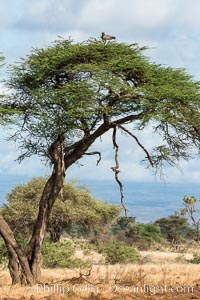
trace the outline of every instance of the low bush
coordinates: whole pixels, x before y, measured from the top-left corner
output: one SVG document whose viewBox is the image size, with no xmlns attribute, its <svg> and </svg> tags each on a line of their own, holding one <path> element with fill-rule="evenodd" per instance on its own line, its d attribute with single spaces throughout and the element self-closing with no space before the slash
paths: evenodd
<svg viewBox="0 0 200 300">
<path fill-rule="evenodd" d="M 42 250 L 43 258 L 43 267 L 48 268 L 55 268 L 57 267 L 64 268 L 64 267 L 73 269 L 74 268 L 78 267 L 80 263 L 80 261 L 76 258 L 74 256 L 75 251 L 73 246 L 72 243 L 68 242 L 62 242 L 51 243 L 48 241 L 46 241 L 43 246 Z"/>
<path fill-rule="evenodd" d="M 139 259 L 138 253 L 137 252 L 134 247 L 125 245 L 124 243 L 117 241 L 113 241 L 115 240 L 105 243 L 99 243 L 97 246 L 97 250 L 98 252 L 103 254 L 105 257 L 107 263 L 112 264 L 123 263 L 121 264 L 133 263 L 137 262 Z"/>
<path fill-rule="evenodd" d="M 200 264 L 200 253 L 196 253 L 194 254 L 193 255 L 193 259 L 189 261 L 192 263 L 195 264 Z"/>
<path fill-rule="evenodd" d="M 162 239 L 159 227 L 153 224 L 129 224 L 126 229 L 125 236 L 130 239 L 129 240 L 130 243 L 130 241 L 141 250 L 147 250 L 153 245 L 159 243 L 161 243 Z"/>
</svg>

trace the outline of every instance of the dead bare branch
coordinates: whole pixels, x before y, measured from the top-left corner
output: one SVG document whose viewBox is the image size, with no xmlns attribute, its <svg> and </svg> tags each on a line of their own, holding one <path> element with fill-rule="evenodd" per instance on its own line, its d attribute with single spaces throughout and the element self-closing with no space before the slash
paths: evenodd
<svg viewBox="0 0 200 300">
<path fill-rule="evenodd" d="M 88 152 L 83 154 L 86 155 L 99 155 L 99 159 L 97 160 L 97 164 L 95 165 L 99 166 L 98 165 L 101 160 L 101 153 L 97 151 L 92 151 L 94 152 Z"/>
<path fill-rule="evenodd" d="M 149 161 L 151 166 L 154 167 L 154 165 L 151 157 L 149 153 L 146 148 L 142 145 L 137 137 L 127 129 L 123 126 L 121 125 L 117 126 L 124 131 L 129 135 L 134 138 L 137 143 L 142 150 L 146 153 L 148 161 Z"/>
<path fill-rule="evenodd" d="M 79 276 L 77 277 L 73 277 L 69 279 L 64 279 L 57 281 L 53 282 L 54 284 L 57 283 L 65 282 L 76 283 L 84 283 L 85 281 L 92 285 L 97 285 L 98 283 L 96 284 L 92 282 L 85 278 L 88 277 L 92 274 L 91 273 L 93 267 L 91 264 L 90 266 L 87 273 L 85 274 L 80 271 L 79 274 Z"/>
<path fill-rule="evenodd" d="M 120 172 L 119 168 L 119 164 L 118 155 L 119 147 L 116 141 L 116 136 L 117 128 L 115 125 L 113 129 L 113 134 L 112 138 L 113 144 L 115 151 L 115 167 L 111 167 L 112 170 L 115 174 L 115 179 L 119 186 L 120 190 L 121 200 L 121 204 L 123 209 L 125 213 L 126 218 L 127 217 L 127 213 L 128 211 L 124 203 L 124 202 L 123 185 L 119 179 L 118 175 Z"/>
</svg>

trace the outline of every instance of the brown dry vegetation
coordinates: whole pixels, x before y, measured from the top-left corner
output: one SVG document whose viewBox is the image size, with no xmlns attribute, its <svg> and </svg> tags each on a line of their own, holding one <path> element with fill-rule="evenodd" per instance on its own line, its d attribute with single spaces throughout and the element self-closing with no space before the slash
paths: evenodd
<svg viewBox="0 0 200 300">
<path fill-rule="evenodd" d="M 120 265 L 93 265 L 90 273 L 88 270 L 50 269 L 44 269 L 42 275 L 42 282 L 39 286 L 29 287 L 11 286 L 8 270 L 4 270 L 0 272 L 0 299 L 27 299 L 31 300 L 48 299 L 63 299 L 84 300 L 89 299 L 98 300 L 111 299 L 115 300 L 144 299 L 200 299 L 200 265 L 189 264 L 187 260 L 193 257 L 188 254 L 153 252 L 141 252 L 142 259 L 140 264 Z"/>
</svg>

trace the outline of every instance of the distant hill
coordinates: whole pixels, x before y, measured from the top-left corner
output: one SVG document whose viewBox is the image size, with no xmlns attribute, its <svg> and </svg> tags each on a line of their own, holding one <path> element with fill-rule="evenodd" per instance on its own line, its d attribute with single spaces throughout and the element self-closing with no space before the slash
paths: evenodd
<svg viewBox="0 0 200 300">
<path fill-rule="evenodd" d="M 200 186 L 196 184 L 183 184 L 155 182 L 148 183 L 140 182 L 132 182 L 123 182 L 124 188 L 125 203 L 129 211 L 129 216 L 136 216 L 138 222 L 150 222 L 162 217 L 168 216 L 181 208 L 182 204 L 182 200 L 185 195 L 192 195 L 200 199 Z M 85 180 L 79 182 L 86 185 L 92 192 L 95 198 L 103 200 L 112 203 L 116 205 L 120 205 L 120 199 L 119 188 L 115 181 L 116 180 L 111 181 Z M 29 176 L 5 175 L 7 176 L 0 175 L 0 205 L 6 202 L 6 194 L 14 187 L 19 184 L 23 184 L 31 179 Z"/>
</svg>

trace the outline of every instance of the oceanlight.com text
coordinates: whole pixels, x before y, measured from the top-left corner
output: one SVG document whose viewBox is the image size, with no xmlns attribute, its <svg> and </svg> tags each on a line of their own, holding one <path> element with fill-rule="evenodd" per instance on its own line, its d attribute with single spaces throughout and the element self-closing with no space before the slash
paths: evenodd
<svg viewBox="0 0 200 300">
<path fill-rule="evenodd" d="M 119 285 L 115 284 L 111 285 L 99 286 L 91 284 L 76 284 L 70 285 L 48 284 L 37 284 L 34 288 L 37 293 L 54 294 L 66 294 L 70 292 L 73 292 L 78 294 L 91 293 L 97 294 L 101 292 L 109 292 L 115 294 L 147 294 L 151 295 L 162 294 L 190 294 L 194 293 L 194 286 L 177 286 L 157 285 L 153 286 L 147 285 L 139 286 Z"/>
</svg>

